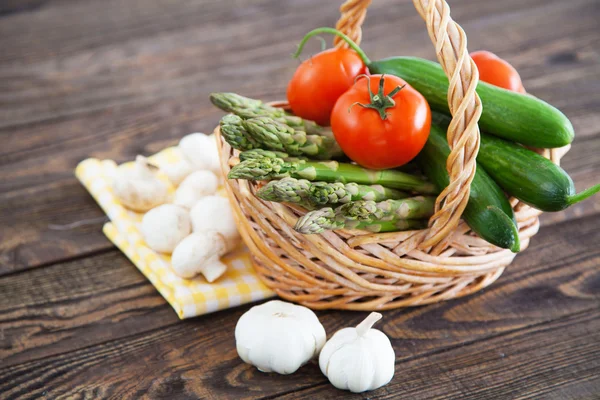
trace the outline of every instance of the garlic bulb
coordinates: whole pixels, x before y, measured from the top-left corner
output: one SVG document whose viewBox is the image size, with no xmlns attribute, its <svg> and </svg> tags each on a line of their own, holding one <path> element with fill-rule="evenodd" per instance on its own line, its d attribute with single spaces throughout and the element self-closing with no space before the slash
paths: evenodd
<svg viewBox="0 0 600 400">
<path fill-rule="evenodd" d="M 145 214 L 142 220 L 141 227 L 141 232 L 148 247 L 158 252 L 167 253 L 171 253 L 182 240 L 191 233 L 191 222 L 188 209 L 172 204 L 164 204 L 154 208 Z"/>
<path fill-rule="evenodd" d="M 383 332 L 371 328 L 383 315 L 373 312 L 355 328 L 344 328 L 335 333 L 327 342 L 320 353 L 319 364 L 322 372 L 336 388 L 358 393 L 376 389 L 387 384 L 392 379 L 394 372 L 395 353 L 388 338 Z"/>
<path fill-rule="evenodd" d="M 118 167 L 113 179 L 112 184 L 113 192 L 123 206 L 138 212 L 145 212 L 167 201 L 168 193 L 168 187 L 157 177 L 158 167 L 150 163 L 144 156 L 137 155 L 133 169 L 123 165 Z"/>
<path fill-rule="evenodd" d="M 241 359 L 245 362 L 255 366 L 262 372 L 276 372 L 280 374 L 291 374 L 318 354 L 325 342 L 326 336 L 325 331 L 314 312 L 305 307 L 277 300 L 273 300 L 258 306 L 254 306 L 241 317 L 236 325 L 235 334 L 237 351 Z"/>
</svg>

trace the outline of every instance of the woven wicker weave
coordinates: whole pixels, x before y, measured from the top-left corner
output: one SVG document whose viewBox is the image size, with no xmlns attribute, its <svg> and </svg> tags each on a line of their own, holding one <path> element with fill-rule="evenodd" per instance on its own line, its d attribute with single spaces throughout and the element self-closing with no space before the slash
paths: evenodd
<svg viewBox="0 0 600 400">
<path fill-rule="evenodd" d="M 432 303 L 466 295 L 486 287 L 497 279 L 515 255 L 508 250 L 500 249 L 475 236 L 460 218 L 468 200 L 470 185 L 475 173 L 475 161 L 479 146 L 479 130 L 477 122 L 481 113 L 481 103 L 475 91 L 479 72 L 467 52 L 465 32 L 451 19 L 449 5 L 443 0 L 413 0 L 415 7 L 425 21 L 439 61 L 450 81 L 448 101 L 453 117 L 447 135 L 452 150 L 447 163 L 451 183 L 438 197 L 435 211 L 426 230 L 374 234 L 357 230 L 330 231 L 319 235 L 302 235 L 291 229 L 302 211 L 290 205 L 262 201 L 254 195 L 260 184 L 243 180 L 229 180 L 227 188 L 241 234 L 252 254 L 256 271 L 265 284 L 283 298 L 317 309 L 379 310 Z M 337 28 L 357 42 L 361 40 L 361 26 L 371 0 L 348 0 L 342 6 Z M 530 237 L 538 232 L 540 212 L 511 198 L 519 228 L 521 250 L 528 246 Z M 225 173 L 238 161 L 238 152 L 222 141 L 217 128 L 222 166 Z M 540 150 L 541 154 L 557 163 L 568 148 Z M 345 46 L 344 42 L 335 39 L 335 46 Z M 285 108 L 285 102 L 276 104 Z"/>
</svg>

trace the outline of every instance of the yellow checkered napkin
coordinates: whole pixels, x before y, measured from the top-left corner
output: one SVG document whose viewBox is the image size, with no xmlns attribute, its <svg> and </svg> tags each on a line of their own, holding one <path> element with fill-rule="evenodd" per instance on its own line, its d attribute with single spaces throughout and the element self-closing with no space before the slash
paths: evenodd
<svg viewBox="0 0 600 400">
<path fill-rule="evenodd" d="M 112 221 L 104 225 L 103 232 L 136 266 L 150 281 L 175 310 L 181 319 L 188 318 L 275 296 L 273 292 L 260 281 L 253 270 L 247 249 L 243 247 L 225 256 L 222 260 L 228 267 L 227 272 L 215 282 L 209 283 L 201 276 L 191 279 L 180 279 L 171 269 L 170 256 L 155 252 L 145 245 L 139 229 L 143 214 L 133 212 L 121 206 L 113 194 L 110 183 L 117 167 L 115 161 L 90 158 L 83 161 L 76 167 L 75 174 Z M 182 157 L 177 148 L 170 147 L 148 158 L 155 164 L 160 166 L 177 162 Z M 175 192 L 165 175 L 160 177 L 169 185 L 171 195 Z M 224 195 L 222 189 L 219 194 Z"/>
</svg>

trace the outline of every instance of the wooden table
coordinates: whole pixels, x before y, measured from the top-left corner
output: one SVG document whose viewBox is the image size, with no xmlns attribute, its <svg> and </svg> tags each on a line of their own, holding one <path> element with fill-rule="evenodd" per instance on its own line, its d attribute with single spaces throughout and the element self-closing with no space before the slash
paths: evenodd
<svg viewBox="0 0 600 400">
<path fill-rule="evenodd" d="M 288 57 L 305 31 L 336 23 L 338 3 L 315 0 L 200 1 L 178 0 L 13 0 L 0 4 L 0 369 L 0 398 L 149 398 L 270 399 L 391 398 L 582 399 L 600 398 L 600 196 L 562 212 L 543 215 L 540 233 L 494 285 L 480 293 L 461 299 L 429 306 L 386 312 L 380 326 L 391 339 L 396 351 L 396 376 L 388 386 L 371 393 L 353 396 L 333 388 L 313 364 L 290 376 L 266 375 L 239 361 L 232 334 L 237 320 L 249 305 L 182 322 L 143 276 L 102 234 L 103 212 L 72 175 L 77 162 L 89 156 L 127 161 L 137 154 L 149 154 L 174 143 L 183 135 L 195 131 L 210 132 L 223 114 L 209 105 L 207 94 L 212 91 L 232 91 L 267 100 L 283 98 L 287 82 L 298 63 Z M 572 121 L 578 136 L 563 163 L 580 190 L 600 181 L 600 5 L 597 0 L 454 0 L 452 14 L 468 33 L 470 50 L 488 49 L 509 60 L 521 72 L 527 90 L 561 108 Z M 373 59 L 400 54 L 434 57 L 424 25 L 408 1 L 377 0 L 369 12 L 362 44 Z M 359 322 L 366 314 L 330 311 L 318 313 L 328 332 Z"/>
</svg>

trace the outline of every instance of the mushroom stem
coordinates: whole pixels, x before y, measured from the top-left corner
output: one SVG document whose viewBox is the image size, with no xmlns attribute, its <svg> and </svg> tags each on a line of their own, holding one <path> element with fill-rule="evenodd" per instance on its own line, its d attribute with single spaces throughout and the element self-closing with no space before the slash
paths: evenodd
<svg viewBox="0 0 600 400">
<path fill-rule="evenodd" d="M 356 329 L 358 336 L 362 336 L 371 329 L 374 324 L 382 318 L 382 314 L 376 312 L 372 312 L 359 324 L 357 325 Z"/>
</svg>

